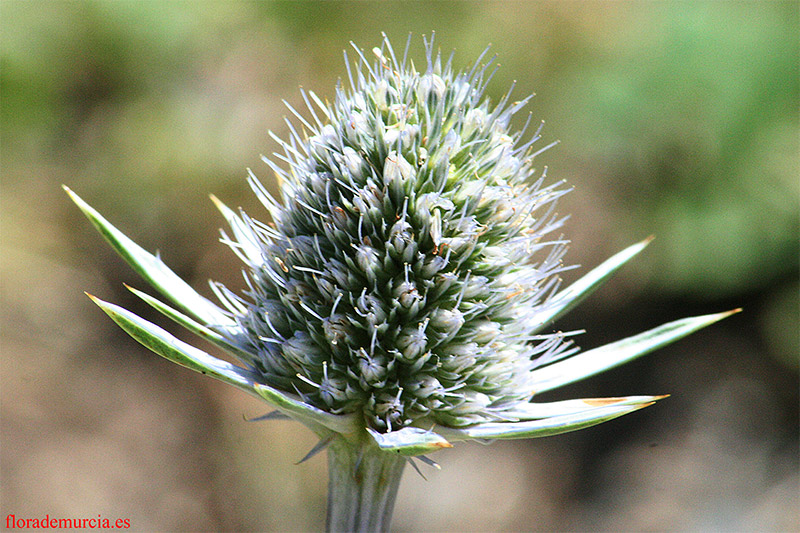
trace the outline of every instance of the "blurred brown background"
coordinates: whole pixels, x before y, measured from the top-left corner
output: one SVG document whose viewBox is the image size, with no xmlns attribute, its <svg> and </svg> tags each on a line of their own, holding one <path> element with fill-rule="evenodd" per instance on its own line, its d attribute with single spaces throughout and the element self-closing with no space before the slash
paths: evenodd
<svg viewBox="0 0 800 533">
<path fill-rule="evenodd" d="M 672 393 L 670 400 L 597 428 L 552 438 L 490 445 L 465 444 L 435 457 L 443 471 L 426 470 L 428 482 L 408 470 L 393 521 L 395 531 L 618 531 L 798 531 L 798 96 L 798 3 L 792 2 L 163 2 L 57 2 L 4 0 L 0 3 L 2 160 L 2 363 L 0 528 L 7 516 L 129 518 L 134 531 L 319 531 L 324 521 L 326 478 L 324 454 L 295 467 L 316 440 L 302 425 L 285 422 L 245 423 L 268 409 L 250 397 L 162 360 L 125 336 L 81 293 L 85 290 L 165 324 L 121 285 L 146 286 L 106 245 L 59 187 L 65 182 L 147 250 L 160 250 L 167 263 L 205 294 L 209 277 L 241 288 L 240 263 L 217 239 L 222 221 L 207 198 L 208 192 L 260 219 L 266 216 L 244 182 L 248 166 L 274 189 L 271 173 L 258 157 L 277 149 L 267 130 L 285 136 L 283 99 L 300 106 L 299 85 L 332 99 L 336 80 L 346 77 L 341 52 L 351 40 L 367 50 L 379 44 L 383 30 L 401 50 L 412 31 L 412 56 L 422 61 L 421 35 L 434 31 L 445 55 L 455 48 L 454 64 L 466 68 L 490 42 L 501 66 L 488 91 L 495 100 L 517 79 L 516 96 L 537 92 L 529 108 L 534 120 L 545 119 L 544 142 L 562 141 L 539 158 L 553 180 L 564 178 L 576 188 L 558 206 L 572 217 L 563 231 L 573 242 L 567 259 L 584 266 L 571 279 L 627 245 L 655 233 L 651 247 L 558 326 L 588 330 L 577 341 L 587 349 L 680 317 L 743 307 L 744 312 L 642 360 L 550 395 L 554 398 Z"/>
</svg>

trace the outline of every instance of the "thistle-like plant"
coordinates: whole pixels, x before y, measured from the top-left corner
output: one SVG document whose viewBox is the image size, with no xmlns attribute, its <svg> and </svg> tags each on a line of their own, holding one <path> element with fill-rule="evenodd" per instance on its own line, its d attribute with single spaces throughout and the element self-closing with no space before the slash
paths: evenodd
<svg viewBox="0 0 800 533">
<path fill-rule="evenodd" d="M 552 331 L 552 324 L 649 243 L 649 239 L 620 252 L 566 288 L 559 287 L 566 242 L 552 232 L 563 224 L 553 211 L 555 200 L 567 191 L 561 183 L 547 184 L 545 173 L 533 169 L 539 130 L 530 139 L 509 131 L 510 119 L 529 99 L 511 102 L 508 94 L 494 105 L 484 95 L 490 61 L 457 73 L 426 41 L 427 63 L 421 72 L 405 56 L 399 61 L 386 38 L 371 64 L 359 50 L 354 71 L 348 66 L 349 90 L 338 86 L 333 103 L 325 103 L 313 93 L 301 93 L 308 107 L 306 117 L 288 107 L 303 127 L 300 134 L 289 121 L 291 136 L 274 160 L 264 159 L 280 180 L 282 201 L 275 200 L 251 172 L 248 181 L 273 220 L 264 224 L 213 199 L 232 230 L 221 239 L 245 262 L 248 288 L 241 296 L 216 283 L 211 284 L 221 308 L 196 292 L 158 258 L 139 247 L 67 188 L 70 196 L 124 259 L 178 309 L 132 288 L 135 293 L 165 315 L 236 357 L 241 366 L 219 360 L 126 310 L 91 296 L 94 301 L 131 336 L 162 357 L 245 390 L 275 408 L 275 415 L 301 421 L 319 436 L 321 442 L 308 455 L 327 448 L 329 459 L 328 529 L 335 530 L 387 529 L 401 473 L 414 457 L 435 465 L 426 455 L 458 441 L 526 438 L 552 435 L 596 425 L 652 404 L 664 396 L 636 396 L 534 403 L 531 397 L 626 362 L 730 315 L 725 313 L 683 319 L 581 354 L 566 334 Z"/>
</svg>

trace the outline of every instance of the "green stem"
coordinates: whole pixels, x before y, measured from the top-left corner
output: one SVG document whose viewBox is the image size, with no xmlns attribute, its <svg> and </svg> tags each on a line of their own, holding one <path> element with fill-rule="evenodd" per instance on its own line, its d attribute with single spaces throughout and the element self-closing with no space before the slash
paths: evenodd
<svg viewBox="0 0 800 533">
<path fill-rule="evenodd" d="M 363 441 L 354 443 L 338 436 L 328 447 L 329 479 L 327 521 L 327 532 L 363 532 L 388 531 L 395 500 L 406 459 L 402 456 L 391 452 L 383 451 L 373 444 Z"/>
</svg>

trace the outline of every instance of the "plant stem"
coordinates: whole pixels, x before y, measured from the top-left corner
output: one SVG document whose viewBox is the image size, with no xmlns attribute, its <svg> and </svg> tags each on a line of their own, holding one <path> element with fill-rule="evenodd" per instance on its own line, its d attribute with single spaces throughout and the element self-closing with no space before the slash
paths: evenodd
<svg viewBox="0 0 800 533">
<path fill-rule="evenodd" d="M 402 456 L 395 453 L 380 450 L 377 446 L 366 441 L 354 442 L 339 437 L 334 439 L 328 448 L 329 477 L 327 523 L 327 532 L 363 532 L 388 531 L 394 504 L 406 459 Z"/>
</svg>

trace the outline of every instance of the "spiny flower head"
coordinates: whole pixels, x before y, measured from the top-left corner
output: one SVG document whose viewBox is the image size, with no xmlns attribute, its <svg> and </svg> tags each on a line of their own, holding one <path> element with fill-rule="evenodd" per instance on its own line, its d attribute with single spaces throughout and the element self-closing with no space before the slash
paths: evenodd
<svg viewBox="0 0 800 533">
<path fill-rule="evenodd" d="M 566 385 L 633 359 L 729 315 L 725 313 L 682 319 L 580 354 L 562 334 L 546 329 L 646 246 L 650 239 L 621 251 L 566 288 L 558 288 L 565 242 L 551 233 L 563 223 L 553 212 L 555 200 L 566 191 L 559 183 L 545 184 L 545 172 L 533 169 L 538 131 L 528 138 L 509 129 L 511 118 L 529 99 L 512 102 L 508 94 L 494 105 L 483 93 L 491 75 L 480 59 L 468 72 L 457 72 L 426 42 L 426 66 L 420 71 L 404 56 L 399 62 L 387 39 L 371 64 L 359 50 L 355 71 L 348 69 L 349 89 L 338 88 L 332 105 L 305 91 L 307 118 L 290 107 L 303 133 L 288 121 L 291 134 L 276 162 L 264 159 L 281 181 L 281 202 L 275 200 L 251 172 L 250 184 L 273 219 L 265 225 L 214 200 L 233 231 L 222 238 L 247 265 L 248 288 L 241 297 L 217 283 L 210 284 L 223 308 L 197 293 L 158 258 L 139 247 L 67 188 L 73 200 L 132 267 L 177 306 L 178 310 L 138 290 L 136 294 L 171 319 L 234 355 L 244 366 L 221 361 L 121 307 L 91 297 L 114 321 L 145 346 L 169 360 L 229 383 L 269 403 L 281 413 L 306 424 L 323 439 L 313 453 L 336 441 L 335 449 L 366 442 L 370 449 L 413 457 L 451 445 L 448 441 L 546 436 L 595 425 L 652 404 L 659 396 L 635 396 L 533 403 L 532 395 Z"/>
<path fill-rule="evenodd" d="M 268 161 L 281 179 L 282 204 L 274 201 L 254 177 L 250 181 L 273 217 L 273 228 L 250 221 L 241 228 L 246 239 L 231 242 L 248 263 L 251 281 L 245 312 L 235 314 L 243 332 L 232 340 L 253 357 L 249 363 L 277 388 L 297 393 L 308 403 L 331 413 L 362 413 L 371 428 L 389 432 L 425 419 L 454 427 L 503 418 L 503 412 L 533 396 L 530 372 L 540 360 L 563 352 L 562 335 L 533 336 L 554 285 L 565 245 L 545 238 L 560 222 L 550 214 L 555 199 L 565 192 L 534 178 L 532 140 L 521 145 L 521 135 L 508 132 L 511 117 L 526 101 L 507 104 L 507 97 L 494 106 L 483 94 L 485 67 L 457 73 L 427 46 L 427 66 L 421 73 L 407 60 L 397 61 L 387 41 L 371 67 L 362 56 L 349 92 L 340 88 L 332 105 L 309 105 L 310 121 L 297 114 L 306 131 L 282 143 L 287 170 Z"/>
</svg>

